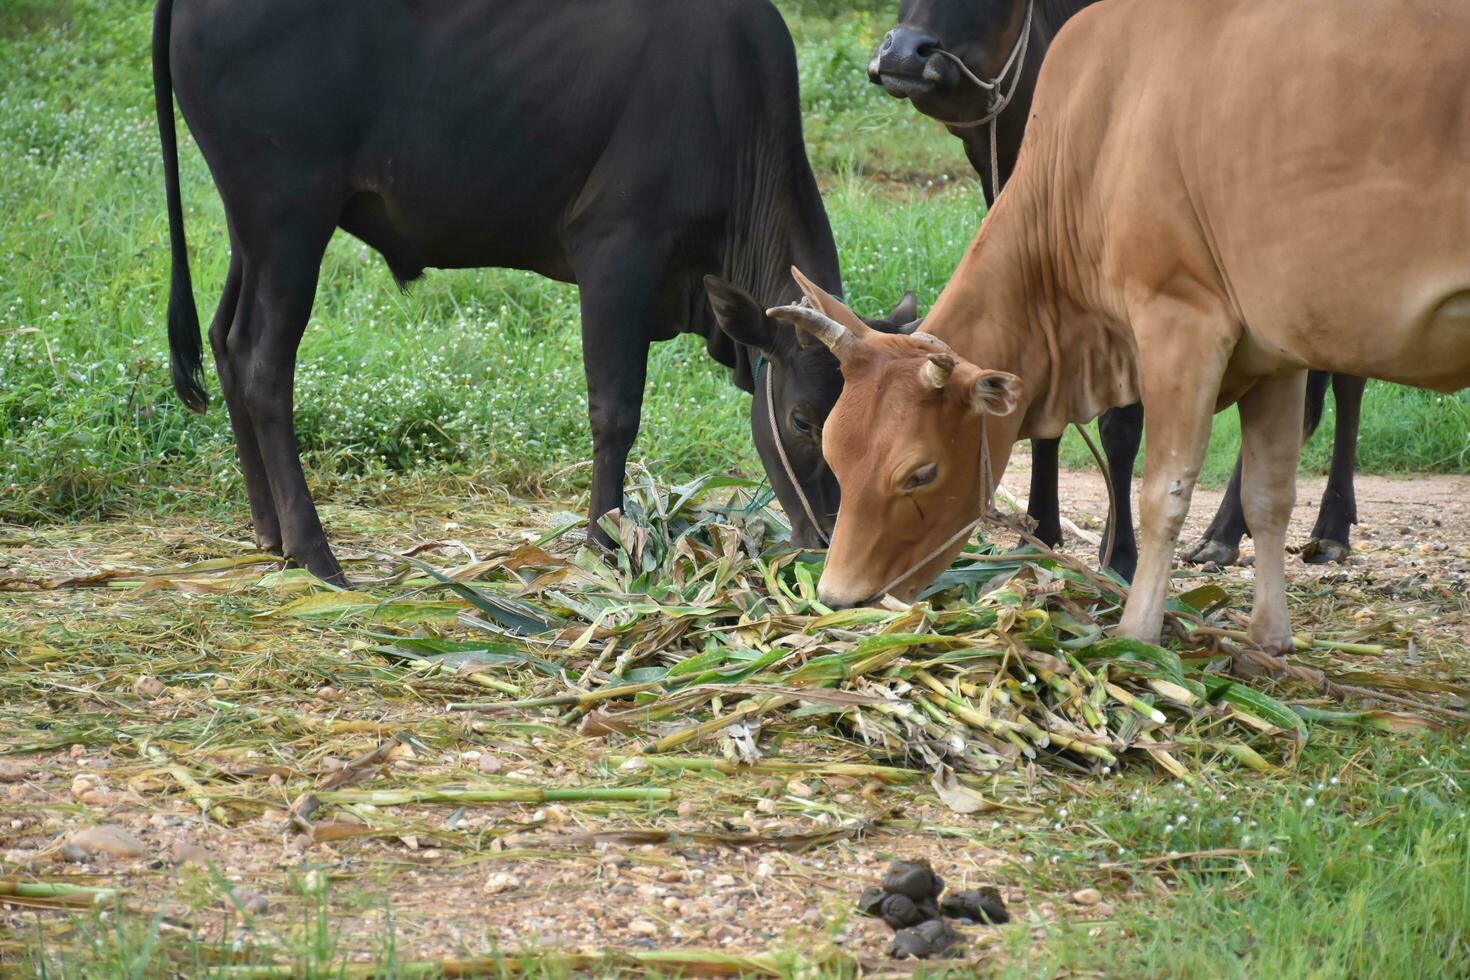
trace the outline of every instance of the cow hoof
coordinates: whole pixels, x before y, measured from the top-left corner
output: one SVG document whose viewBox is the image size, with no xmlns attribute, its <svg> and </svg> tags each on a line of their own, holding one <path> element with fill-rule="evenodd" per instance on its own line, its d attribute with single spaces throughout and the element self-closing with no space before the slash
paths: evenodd
<svg viewBox="0 0 1470 980">
<path fill-rule="evenodd" d="M 342 570 L 340 565 L 328 546 L 324 544 L 318 548 L 314 549 L 303 558 L 293 556 L 288 559 L 288 567 L 298 567 L 306 569 L 319 579 L 331 586 L 342 589 L 351 588 L 351 583 Z"/>
<path fill-rule="evenodd" d="M 1313 538 L 1301 549 L 1300 556 L 1304 562 L 1314 564 L 1345 563 L 1351 553 L 1350 545 L 1328 539 Z"/>
<path fill-rule="evenodd" d="M 1131 583 L 1136 572 L 1137 560 L 1136 554 L 1123 554 L 1115 552 L 1108 567 L 1126 582 Z"/>
<path fill-rule="evenodd" d="M 1183 560 L 1189 564 L 1205 565 L 1212 564 L 1221 568 L 1237 564 L 1239 559 L 1239 548 L 1207 538 L 1202 540 L 1183 554 Z"/>
<path fill-rule="evenodd" d="M 284 549 L 283 544 L 279 537 L 272 537 L 256 532 L 253 537 L 258 550 L 284 558 Z"/>
</svg>

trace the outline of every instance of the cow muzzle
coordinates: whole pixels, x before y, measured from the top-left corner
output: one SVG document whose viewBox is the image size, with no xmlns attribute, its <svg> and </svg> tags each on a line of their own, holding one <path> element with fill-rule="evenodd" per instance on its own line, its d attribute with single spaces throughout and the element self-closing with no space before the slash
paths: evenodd
<svg viewBox="0 0 1470 980">
<path fill-rule="evenodd" d="M 958 72 L 950 61 L 941 54 L 942 45 L 939 38 L 927 30 L 901 25 L 886 34 L 869 66 L 869 79 L 896 98 L 910 98 L 953 87 L 958 83 Z"/>
</svg>

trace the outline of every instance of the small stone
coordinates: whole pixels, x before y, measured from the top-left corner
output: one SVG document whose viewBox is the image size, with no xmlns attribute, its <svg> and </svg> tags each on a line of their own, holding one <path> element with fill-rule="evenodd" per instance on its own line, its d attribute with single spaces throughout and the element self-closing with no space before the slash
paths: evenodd
<svg viewBox="0 0 1470 980">
<path fill-rule="evenodd" d="M 710 881 L 710 885 L 715 888 L 727 888 L 734 887 L 737 883 L 735 878 L 731 875 L 727 873 L 722 873 L 712 877 Z"/>
<path fill-rule="evenodd" d="M 694 802 L 686 801 L 679 804 L 676 810 L 677 815 L 682 819 L 691 819 L 699 813 L 699 808 Z"/>
<path fill-rule="evenodd" d="M 1086 907 L 1090 907 L 1098 905 L 1102 900 L 1102 896 L 1099 890 L 1092 888 L 1084 888 L 1072 893 L 1071 899 L 1075 904 Z"/>
<path fill-rule="evenodd" d="M 495 756 L 487 754 L 483 754 L 479 756 L 476 764 L 477 768 L 481 773 L 488 774 L 494 774 L 500 772 L 503 765 L 501 761 Z"/>
<path fill-rule="evenodd" d="M 484 888 L 486 894 L 499 894 L 519 889 L 523 886 L 519 878 L 507 873 L 496 873 L 489 878 Z"/>
<path fill-rule="evenodd" d="M 659 874 L 659 881 L 666 883 L 680 883 L 684 881 L 686 876 L 683 871 L 676 869 L 669 869 Z"/>
<path fill-rule="evenodd" d="M 248 915 L 262 915 L 269 911 L 269 901 L 263 894 L 250 890 L 240 890 L 234 893 L 241 909 Z"/>
<path fill-rule="evenodd" d="M 29 767 L 18 759 L 12 759 L 0 758 L 0 783 L 13 783 L 18 782 L 25 778 Z"/>
<path fill-rule="evenodd" d="M 166 685 L 153 676 L 144 674 L 137 677 L 132 686 L 132 690 L 137 694 L 149 700 L 157 699 L 167 690 Z"/>
<path fill-rule="evenodd" d="M 786 784 L 786 791 L 794 796 L 804 799 L 812 797 L 814 794 L 812 787 L 806 783 L 799 780 L 793 780 Z"/>
<path fill-rule="evenodd" d="M 636 919 L 628 924 L 628 930 L 632 933 L 639 936 L 652 937 L 659 935 L 659 928 L 655 923 L 647 919 Z"/>
<path fill-rule="evenodd" d="M 82 773 L 73 778 L 70 789 L 73 797 L 80 799 L 85 794 L 102 788 L 103 784 L 101 777 L 93 773 Z"/>
<path fill-rule="evenodd" d="M 129 859 L 141 858 L 146 855 L 147 849 L 141 842 L 121 828 L 113 825 L 103 825 L 84 829 L 72 835 L 68 843 L 88 855 L 102 853 L 118 858 Z"/>
<path fill-rule="evenodd" d="M 191 864 L 202 865 L 208 865 L 215 862 L 216 858 L 209 850 L 192 842 L 184 841 L 176 844 L 171 848 L 169 856 L 170 863 L 177 865 Z"/>
<path fill-rule="evenodd" d="M 335 700 L 339 695 L 339 690 L 332 686 L 328 685 L 320 688 L 316 691 L 316 697 L 323 700 Z"/>
</svg>

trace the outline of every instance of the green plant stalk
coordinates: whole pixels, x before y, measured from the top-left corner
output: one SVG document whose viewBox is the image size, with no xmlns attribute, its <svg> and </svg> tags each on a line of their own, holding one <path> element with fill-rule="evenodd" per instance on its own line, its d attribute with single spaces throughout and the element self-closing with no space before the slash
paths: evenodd
<svg viewBox="0 0 1470 980">
<path fill-rule="evenodd" d="M 144 742 L 141 747 L 143 753 L 150 759 L 160 764 L 184 789 L 187 796 L 205 814 L 222 825 L 229 825 L 229 815 L 223 807 L 213 802 L 212 798 L 185 767 L 175 761 L 165 752 L 154 743 Z"/>
<path fill-rule="evenodd" d="M 408 805 L 418 803 L 534 803 L 569 802 L 637 802 L 664 801 L 674 798 L 673 790 L 656 787 L 624 787 L 551 789 L 527 787 L 512 789 L 467 788 L 460 789 L 350 790 L 325 791 L 315 794 L 321 802 L 336 804 L 368 804 L 376 806 Z"/>
<path fill-rule="evenodd" d="M 886 783 L 903 784 L 922 781 L 923 774 L 914 770 L 871 764 L 839 763 L 805 763 L 782 760 L 763 760 L 753 763 L 737 763 L 721 758 L 662 756 L 637 756 L 612 755 L 604 757 L 609 764 L 618 766 L 633 758 L 643 759 L 651 768 L 687 771 L 714 771 L 728 774 L 745 773 L 806 773 L 828 776 L 847 776 L 857 778 L 874 778 Z"/>
<path fill-rule="evenodd" d="M 0 880 L 0 896 L 11 896 L 36 899 L 63 898 L 81 895 L 90 897 L 95 901 L 105 901 L 117 895 L 117 889 L 46 882 L 23 882 L 8 880 Z"/>
<path fill-rule="evenodd" d="M 475 685 L 509 695 L 514 696 L 521 694 L 520 689 L 514 685 L 501 681 L 481 672 L 458 675 L 459 678 Z M 425 660 L 405 659 L 400 662 L 417 670 L 424 671 L 426 678 L 446 671 L 444 664 Z"/>
<path fill-rule="evenodd" d="M 728 715 L 708 720 L 660 739 L 640 748 L 640 754 L 652 754 L 661 753 L 721 730 L 731 725 L 797 701 L 796 697 L 783 695 L 765 698 L 745 708 L 739 709 Z"/>
</svg>

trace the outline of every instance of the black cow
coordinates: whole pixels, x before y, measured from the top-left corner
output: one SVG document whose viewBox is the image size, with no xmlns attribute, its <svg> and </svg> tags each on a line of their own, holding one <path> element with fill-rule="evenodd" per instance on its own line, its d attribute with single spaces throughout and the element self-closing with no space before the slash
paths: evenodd
<svg viewBox="0 0 1470 980">
<path fill-rule="evenodd" d="M 832 526 L 839 490 L 820 454 L 819 428 L 840 392 L 841 372 L 826 348 L 802 346 L 791 326 L 765 317 L 764 309 L 798 297 L 789 269 L 797 264 L 829 289 L 841 289 L 836 249 L 802 139 L 794 48 L 780 14 L 765 0 L 313 0 L 158 0 L 154 24 L 154 84 L 163 148 L 173 260 L 168 333 L 175 386 L 189 408 L 205 409 L 199 330 L 187 264 L 171 92 L 197 141 L 225 204 L 231 243 L 229 272 L 209 336 L 246 483 L 257 542 L 330 581 L 342 581 L 303 476 L 293 430 L 293 371 L 326 244 L 339 226 L 377 250 L 401 284 L 430 267 L 512 267 L 579 284 L 594 457 L 590 506 L 593 540 L 608 543 L 595 518 L 621 505 L 626 459 L 638 431 L 649 343 L 693 331 L 754 398 L 752 432 L 797 544 L 813 545 Z"/>
<path fill-rule="evenodd" d="M 901 0 L 898 26 L 887 34 L 868 69 L 871 80 L 896 97 L 909 99 L 918 111 L 944 123 L 962 141 L 989 203 L 1011 175 L 1029 118 L 1035 81 L 1051 41 L 1069 18 L 1095 0 Z M 1330 375 L 1338 412 L 1331 472 L 1312 537 L 1301 553 L 1308 562 L 1342 561 L 1350 552 L 1350 527 L 1357 521 L 1353 476 L 1364 379 L 1344 375 Z M 1138 557 L 1129 507 L 1132 471 L 1144 427 L 1141 405 L 1104 413 L 1100 428 L 1118 508 L 1118 525 L 1112 567 L 1130 579 Z M 1185 553 L 1186 560 L 1223 565 L 1238 561 L 1240 538 L 1248 532 L 1240 499 L 1241 463 L 1239 459 L 1226 495 L 1205 536 Z M 1034 441 L 1029 510 L 1041 539 L 1056 545 L 1061 539 L 1057 494 L 1058 442 Z M 1308 385 L 1307 436 L 1321 420 L 1329 375 L 1311 371 Z"/>
</svg>

